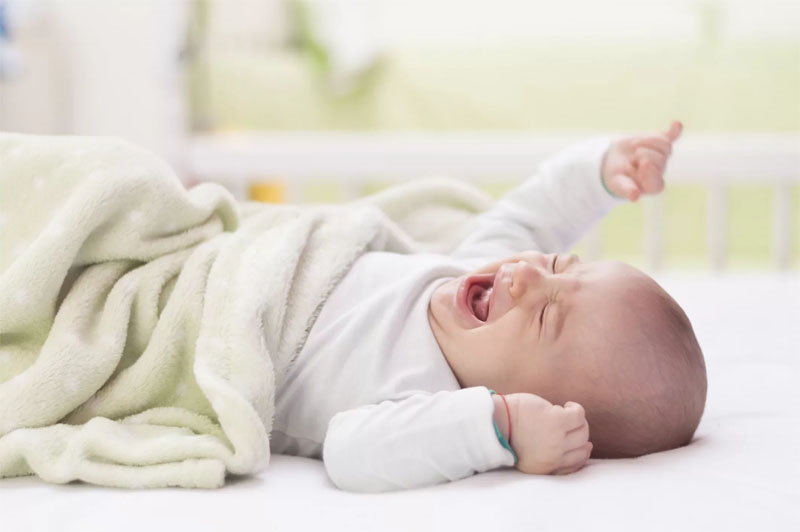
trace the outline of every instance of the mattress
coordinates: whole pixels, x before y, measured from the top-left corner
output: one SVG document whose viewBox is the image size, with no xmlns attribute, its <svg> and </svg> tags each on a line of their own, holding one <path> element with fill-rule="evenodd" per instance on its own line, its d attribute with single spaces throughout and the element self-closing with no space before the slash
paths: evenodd
<svg viewBox="0 0 800 532">
<path fill-rule="evenodd" d="M 686 309 L 707 358 L 709 389 L 706 412 L 693 442 L 687 447 L 630 460 L 591 460 L 580 472 L 566 476 L 528 476 L 509 469 L 488 472 L 459 481 L 411 491 L 376 494 L 357 494 L 340 491 L 331 484 L 320 461 L 290 456 L 273 456 L 269 467 L 254 477 L 229 477 L 227 486 L 218 490 L 161 489 L 157 490 L 112 489 L 76 482 L 65 485 L 47 484 L 32 476 L 0 481 L 3 531 L 62 530 L 86 532 L 104 530 L 476 530 L 800 530 L 800 491 L 797 487 L 800 470 L 800 274 L 781 275 L 663 276 L 656 278 Z"/>
</svg>

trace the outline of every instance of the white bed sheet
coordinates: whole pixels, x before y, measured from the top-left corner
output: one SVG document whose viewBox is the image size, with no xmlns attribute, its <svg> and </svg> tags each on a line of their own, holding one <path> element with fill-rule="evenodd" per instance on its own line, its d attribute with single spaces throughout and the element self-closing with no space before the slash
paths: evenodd
<svg viewBox="0 0 800 532">
<path fill-rule="evenodd" d="M 709 393 L 706 413 L 693 443 L 685 448 L 628 460 L 592 460 L 581 472 L 563 477 L 527 476 L 510 469 L 473 476 L 464 480 L 419 490 L 378 494 L 355 494 L 338 491 L 328 479 L 321 462 L 297 457 L 273 456 L 270 466 L 258 476 L 232 479 L 221 490 L 140 490 L 110 489 L 77 482 L 66 485 L 47 484 L 32 476 L 0 481 L 1 529 L 11 532 L 27 530 L 65 530 L 87 532 L 98 530 L 523 530 L 800 530 L 800 413 L 800 276 L 796 275 L 730 275 L 719 277 L 662 277 L 658 279 L 688 311 L 706 355 L 709 374 Z"/>
</svg>

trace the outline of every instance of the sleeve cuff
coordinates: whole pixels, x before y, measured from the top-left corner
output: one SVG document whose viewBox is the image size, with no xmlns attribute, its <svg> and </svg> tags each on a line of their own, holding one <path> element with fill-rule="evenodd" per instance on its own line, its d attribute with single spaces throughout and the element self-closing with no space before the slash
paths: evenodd
<svg viewBox="0 0 800 532">
<path fill-rule="evenodd" d="M 569 146 L 553 157 L 542 162 L 538 172 L 544 180 L 545 187 L 553 205 L 558 205 L 561 216 L 560 224 L 563 232 L 571 234 L 580 234 L 616 206 L 628 201 L 609 194 L 603 183 L 601 174 L 603 161 L 612 141 L 611 137 L 595 137 Z"/>
<path fill-rule="evenodd" d="M 503 435 L 498 426 L 494 420 L 492 421 L 495 431 L 496 435 L 498 439 L 503 447 L 510 451 L 514 459 L 514 464 L 518 463 L 518 457 L 508 441 Z M 497 393 L 493 390 L 489 389 L 490 396 Z"/>
<path fill-rule="evenodd" d="M 618 205 L 627 203 L 627 199 L 616 196 L 607 188 L 602 178 L 602 167 L 606 153 L 610 147 L 612 139 L 608 137 L 598 137 L 576 145 L 573 155 L 578 164 L 585 166 L 576 173 L 588 179 L 586 186 L 588 207 L 594 206 L 604 213 L 608 212 Z"/>
</svg>

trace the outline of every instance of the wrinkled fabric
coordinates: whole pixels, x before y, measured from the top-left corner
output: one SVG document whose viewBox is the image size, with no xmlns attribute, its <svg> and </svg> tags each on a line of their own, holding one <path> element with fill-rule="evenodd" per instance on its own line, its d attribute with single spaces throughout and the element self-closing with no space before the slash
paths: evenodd
<svg viewBox="0 0 800 532">
<path fill-rule="evenodd" d="M 221 487 L 227 474 L 251 474 L 267 467 L 276 389 L 302 345 L 327 295 L 358 256 L 369 249 L 407 253 L 451 247 L 468 228 L 472 215 L 488 207 L 490 199 L 472 187 L 444 180 L 411 183 L 347 205 L 293 206 L 236 202 L 227 190 L 215 184 L 201 184 L 187 191 L 166 163 L 138 147 L 113 138 L 0 134 L 0 478 L 35 474 L 47 482 L 66 483 L 75 480 L 116 487 Z"/>
</svg>

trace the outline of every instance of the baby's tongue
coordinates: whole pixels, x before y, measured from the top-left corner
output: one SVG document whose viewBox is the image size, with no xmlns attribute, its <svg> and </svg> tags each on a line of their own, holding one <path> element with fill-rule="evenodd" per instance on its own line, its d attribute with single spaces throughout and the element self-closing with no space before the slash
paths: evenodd
<svg viewBox="0 0 800 532">
<path fill-rule="evenodd" d="M 487 320 L 489 311 L 489 300 L 492 293 L 492 288 L 488 288 L 480 291 L 479 295 L 473 300 L 473 309 L 477 318 L 485 322 Z"/>
</svg>

